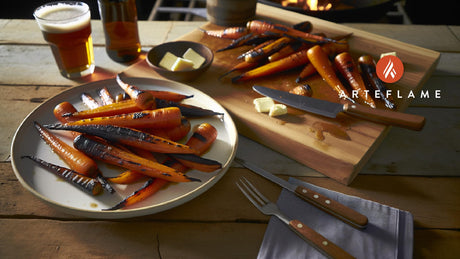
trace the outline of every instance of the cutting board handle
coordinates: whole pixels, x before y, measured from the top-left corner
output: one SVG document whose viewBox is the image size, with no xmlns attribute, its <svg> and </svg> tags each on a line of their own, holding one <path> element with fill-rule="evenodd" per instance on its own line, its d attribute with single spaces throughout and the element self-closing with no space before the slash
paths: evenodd
<svg viewBox="0 0 460 259">
<path fill-rule="evenodd" d="M 344 112 L 354 115 L 379 123 L 406 128 L 409 129 L 419 131 L 424 127 L 425 123 L 425 118 L 422 116 L 410 114 L 387 110 L 381 109 L 372 108 L 361 105 L 355 104 L 344 104 Z"/>
</svg>

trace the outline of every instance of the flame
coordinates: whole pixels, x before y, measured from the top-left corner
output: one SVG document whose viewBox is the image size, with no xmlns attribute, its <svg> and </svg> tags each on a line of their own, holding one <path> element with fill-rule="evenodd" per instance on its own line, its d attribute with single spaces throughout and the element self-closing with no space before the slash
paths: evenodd
<svg viewBox="0 0 460 259">
<path fill-rule="evenodd" d="M 299 7 L 305 10 L 318 11 L 326 11 L 331 9 L 333 4 L 329 1 L 308 0 L 282 0 L 281 3 L 282 7 L 291 6 Z"/>
</svg>

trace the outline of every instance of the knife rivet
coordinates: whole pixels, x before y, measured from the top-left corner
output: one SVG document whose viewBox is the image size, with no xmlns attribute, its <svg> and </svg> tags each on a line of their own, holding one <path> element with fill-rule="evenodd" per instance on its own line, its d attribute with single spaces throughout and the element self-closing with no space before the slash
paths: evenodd
<svg viewBox="0 0 460 259">
<path fill-rule="evenodd" d="M 302 228 L 304 226 L 300 223 L 298 223 L 297 226 L 298 228 Z"/>
<path fill-rule="evenodd" d="M 328 243 L 327 241 L 323 241 L 322 243 L 325 247 L 326 245 L 327 247 Z"/>
<path fill-rule="evenodd" d="M 306 189 L 302 189 L 303 194 L 304 193 L 307 193 L 307 190 Z"/>
<path fill-rule="evenodd" d="M 314 194 L 316 195 L 312 196 L 316 199 L 319 198 L 319 195 Z"/>
<path fill-rule="evenodd" d="M 325 200 L 326 205 L 327 204 L 330 204 L 332 202 L 329 200 Z"/>
</svg>

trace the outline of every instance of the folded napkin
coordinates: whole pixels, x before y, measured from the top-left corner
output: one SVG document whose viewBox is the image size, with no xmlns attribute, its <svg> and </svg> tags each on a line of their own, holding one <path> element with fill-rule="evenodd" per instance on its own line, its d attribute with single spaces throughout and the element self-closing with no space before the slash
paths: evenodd
<svg viewBox="0 0 460 259">
<path fill-rule="evenodd" d="M 289 182 L 298 185 L 302 185 L 339 202 L 367 216 L 369 221 L 367 228 L 362 230 L 356 229 L 328 214 L 299 198 L 295 194 L 283 189 L 277 203 L 281 211 L 292 219 L 298 219 L 352 255 L 357 258 L 376 258 L 389 259 L 393 258 L 404 259 L 412 258 L 413 246 L 413 217 L 411 213 L 357 197 L 335 192 L 290 177 Z M 300 258 L 324 258 L 326 257 L 299 237 L 277 218 L 273 216 L 270 220 L 257 258 L 287 258 L 291 259 Z"/>
</svg>

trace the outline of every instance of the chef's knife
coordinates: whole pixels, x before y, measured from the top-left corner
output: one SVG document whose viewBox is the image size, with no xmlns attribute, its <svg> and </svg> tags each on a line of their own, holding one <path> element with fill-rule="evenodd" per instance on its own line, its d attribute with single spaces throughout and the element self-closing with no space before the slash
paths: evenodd
<svg viewBox="0 0 460 259">
<path fill-rule="evenodd" d="M 236 157 L 235 161 L 240 164 L 263 177 L 294 193 L 301 198 L 315 206 L 330 214 L 356 228 L 365 228 L 368 222 L 368 218 L 356 211 L 336 201 L 305 187 L 292 184 L 243 159 Z"/>
<path fill-rule="evenodd" d="M 421 130 L 425 123 L 425 118 L 422 116 L 380 109 L 372 108 L 357 104 L 342 104 L 294 94 L 284 91 L 277 90 L 261 86 L 253 86 L 253 90 L 265 96 L 267 96 L 279 102 L 298 109 L 328 117 L 335 118 L 339 112 L 343 112 L 352 115 L 358 116 L 364 119 L 379 123 L 401 127 L 413 130 Z"/>
</svg>

